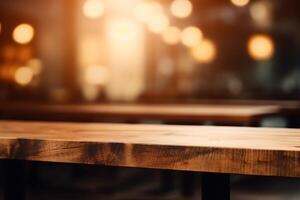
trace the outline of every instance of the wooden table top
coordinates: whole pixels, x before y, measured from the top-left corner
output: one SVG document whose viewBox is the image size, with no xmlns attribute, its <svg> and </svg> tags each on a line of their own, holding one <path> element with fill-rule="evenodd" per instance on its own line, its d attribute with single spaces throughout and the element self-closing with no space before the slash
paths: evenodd
<svg viewBox="0 0 300 200">
<path fill-rule="evenodd" d="M 162 120 L 178 122 L 192 122 L 194 123 L 206 121 L 220 122 L 230 124 L 247 124 L 267 116 L 277 114 L 280 110 L 280 106 L 272 105 L 217 105 L 201 104 L 195 105 L 163 104 L 106 104 L 84 105 L 63 105 L 29 104 L 0 104 L 0 109 L 1 117 L 4 118 L 8 116 L 26 118 L 37 120 L 45 118 L 46 120 L 53 119 L 59 120 L 63 119 L 79 121 L 89 121 L 101 119 L 114 119 L 137 120 Z"/>
<path fill-rule="evenodd" d="M 71 163 L 94 164 L 133 167 L 167 169 L 193 171 L 226 173 L 254 175 L 300 177 L 300 129 L 294 129 L 230 127 L 196 126 L 151 125 L 84 123 L 32 122 L 0 121 L 0 159 L 22 159 L 26 160 Z"/>
</svg>

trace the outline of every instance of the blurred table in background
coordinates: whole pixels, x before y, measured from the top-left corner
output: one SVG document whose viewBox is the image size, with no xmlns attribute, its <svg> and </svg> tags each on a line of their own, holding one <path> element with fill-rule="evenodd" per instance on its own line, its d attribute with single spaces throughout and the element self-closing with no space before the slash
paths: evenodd
<svg viewBox="0 0 300 200">
<path fill-rule="evenodd" d="M 293 127 L 295 128 L 300 126 L 299 115 L 300 117 L 300 101 L 294 100 L 212 100 L 206 99 L 208 100 L 202 100 L 197 103 L 201 104 L 205 104 L 206 103 L 218 105 L 220 104 L 225 105 L 250 105 L 267 106 L 265 105 L 272 106 L 278 106 L 280 107 L 280 111 L 277 116 L 285 117 L 288 121 L 288 125 L 289 127 Z"/>
<path fill-rule="evenodd" d="M 46 104 L 20 103 L 2 103 L 0 106 L 1 119 L 39 120 L 58 121 L 74 121 L 93 122 L 97 121 L 136 122 L 153 122 L 160 121 L 166 123 L 191 124 L 209 124 L 232 125 L 245 125 L 252 126 L 256 124 L 265 117 L 277 115 L 281 112 L 281 106 L 277 105 L 254 105 L 218 104 L 215 105 L 211 104 L 184 105 L 176 104 L 104 104 L 84 105 L 66 104 L 62 105 Z"/>
</svg>

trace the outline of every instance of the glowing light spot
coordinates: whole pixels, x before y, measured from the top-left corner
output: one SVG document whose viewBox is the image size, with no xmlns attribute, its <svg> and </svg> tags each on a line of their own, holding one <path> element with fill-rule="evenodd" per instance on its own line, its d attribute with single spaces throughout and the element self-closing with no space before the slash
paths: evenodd
<svg viewBox="0 0 300 200">
<path fill-rule="evenodd" d="M 37 75 L 41 73 L 42 69 L 42 61 L 39 59 L 30 59 L 27 64 L 28 66 L 29 67 L 30 67 L 34 75 Z"/>
<path fill-rule="evenodd" d="M 13 37 L 14 41 L 20 44 L 27 44 L 31 42 L 34 36 L 34 29 L 31 25 L 27 24 L 20 24 L 14 29 L 13 33 Z"/>
<path fill-rule="evenodd" d="M 245 6 L 251 1 L 249 0 L 231 0 L 232 4 L 236 6 L 241 7 Z"/>
<path fill-rule="evenodd" d="M 172 45 L 178 44 L 180 41 L 180 36 L 181 32 L 180 29 L 174 26 L 172 26 L 168 27 L 163 33 L 162 36 L 165 43 Z"/>
<path fill-rule="evenodd" d="M 272 18 L 271 13 L 272 5 L 269 3 L 261 1 L 262 2 L 256 2 L 252 4 L 251 3 L 250 9 L 250 13 L 251 17 L 256 25 L 260 26 L 265 27 L 271 26 L 272 22 Z"/>
<path fill-rule="evenodd" d="M 24 66 L 25 67 L 21 67 L 16 70 L 14 78 L 15 78 L 16 83 L 17 83 L 22 86 L 26 86 L 27 85 L 32 81 L 33 77 L 33 72 L 30 67 Z"/>
<path fill-rule="evenodd" d="M 123 18 L 118 18 L 111 20 L 108 25 L 108 29 L 109 33 L 115 39 L 120 42 L 131 42 L 134 40 L 138 33 L 137 28 L 137 23 L 132 20 Z"/>
<path fill-rule="evenodd" d="M 137 19 L 141 21 L 146 23 L 150 21 L 152 19 L 158 14 L 163 14 L 163 9 L 162 5 L 157 2 L 142 2 L 138 4 L 137 5 L 134 9 L 134 14 Z"/>
<path fill-rule="evenodd" d="M 267 35 L 262 34 L 258 34 L 251 37 L 248 42 L 248 50 L 249 54 L 253 59 L 258 60 L 265 60 L 269 59 L 273 56 L 274 52 L 274 43 L 271 37 Z"/>
<path fill-rule="evenodd" d="M 164 11 L 162 5 L 157 2 L 151 2 L 153 1 L 149 2 L 144 2 L 137 5 L 134 10 L 134 14 L 138 20 L 139 20 L 147 24 L 149 30 L 154 33 L 162 33 L 169 25 L 169 21 L 168 17 L 164 14 Z"/>
<path fill-rule="evenodd" d="M 208 39 L 204 39 L 197 45 L 192 48 L 191 51 L 192 56 L 197 62 L 202 63 L 208 63 L 212 62 L 215 59 L 216 55 L 216 47 L 214 43 L 212 41 Z"/>
<path fill-rule="evenodd" d="M 168 27 L 170 23 L 168 17 L 166 15 L 162 14 L 158 14 L 154 16 L 148 21 L 148 27 L 151 32 L 156 33 L 163 33 Z"/>
<path fill-rule="evenodd" d="M 134 16 L 139 20 L 143 22 L 147 21 L 148 15 L 147 16 L 148 8 L 148 4 L 144 2 L 142 3 L 140 3 L 135 7 L 133 13 L 134 11 Z"/>
<path fill-rule="evenodd" d="M 108 82 L 109 76 L 108 71 L 105 67 L 101 66 L 93 65 L 94 66 L 90 66 L 85 70 L 84 75 L 84 81 L 89 84 L 94 85 L 104 85 Z"/>
<path fill-rule="evenodd" d="M 177 17 L 180 18 L 185 18 L 191 15 L 193 8 L 192 3 L 188 0 L 174 0 L 171 5 L 170 9 L 172 14 Z"/>
<path fill-rule="evenodd" d="M 104 13 L 104 5 L 102 1 L 100 0 L 86 0 L 86 1 L 83 6 L 83 14 L 88 18 L 94 19 L 97 18 L 101 17 Z"/>
<path fill-rule="evenodd" d="M 203 37 L 203 34 L 201 30 L 196 27 L 192 26 L 191 26 L 184 29 L 181 34 L 181 40 L 182 44 L 188 47 L 192 47 L 200 43 Z"/>
</svg>

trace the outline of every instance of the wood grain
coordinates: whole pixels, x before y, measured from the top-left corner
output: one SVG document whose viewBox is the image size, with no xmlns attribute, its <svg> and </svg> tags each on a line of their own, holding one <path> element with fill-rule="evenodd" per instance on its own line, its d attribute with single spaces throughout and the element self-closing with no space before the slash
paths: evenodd
<svg viewBox="0 0 300 200">
<path fill-rule="evenodd" d="M 1 119 L 12 119 L 51 120 L 62 121 L 60 120 L 71 121 L 87 121 L 118 120 L 134 120 L 138 121 L 145 120 L 159 120 L 175 122 L 197 123 L 205 121 L 209 121 L 218 122 L 226 124 L 239 125 L 246 125 L 259 120 L 267 116 L 279 114 L 280 107 L 275 105 L 268 106 L 268 105 L 216 105 L 203 104 L 195 105 L 186 105 L 170 104 L 166 105 L 160 104 L 108 104 L 86 105 L 54 105 L 32 104 L 0 104 Z"/>
<path fill-rule="evenodd" d="M 143 125 L 71 123 L 52 123 L 30 122 L 2 121 L 0 125 L 0 159 L 14 159 L 55 162 L 92 164 L 147 168 L 169 169 L 190 171 L 228 173 L 254 175 L 300 177 L 300 130 L 294 129 L 253 128 L 235 127 L 184 126 L 154 125 Z"/>
</svg>

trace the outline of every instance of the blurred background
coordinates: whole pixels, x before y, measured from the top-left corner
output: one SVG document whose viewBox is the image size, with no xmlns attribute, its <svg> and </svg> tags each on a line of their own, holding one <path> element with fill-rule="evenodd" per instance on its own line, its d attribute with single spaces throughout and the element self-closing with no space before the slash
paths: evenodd
<svg viewBox="0 0 300 200">
<path fill-rule="evenodd" d="M 205 99 L 242 99 L 299 100 L 300 93 L 300 1 L 296 0 L 108 0 L 1 0 L 0 5 L 0 102 L 11 102 L 15 101 L 30 102 L 65 103 L 136 102 L 195 102 Z M 193 180 L 194 194 L 187 197 L 181 195 L 181 172 L 169 172 L 167 188 L 161 177 L 162 172 L 151 170 L 140 170 L 83 166 L 55 165 L 36 164 L 30 164 L 31 175 L 30 180 L 30 199 L 107 199 L 111 198 L 118 199 L 200 199 L 199 174 Z M 300 196 L 300 179 L 285 179 L 265 177 L 233 177 L 233 200 L 298 200 Z M 279 122 L 273 119 L 270 126 L 276 126 Z"/>
<path fill-rule="evenodd" d="M 149 101 L 182 101 L 190 99 L 213 98 L 240 99 L 298 99 L 299 93 L 300 60 L 298 55 L 299 51 L 299 2 L 295 0 L 195 0 L 165 0 L 161 1 L 123 0 L 88 0 L 64 1 L 2 0 L 0 6 L 0 99 L 5 100 L 31 100 L 62 102 L 70 102 L 74 101 L 89 102 L 107 101 L 116 102 Z"/>
</svg>

